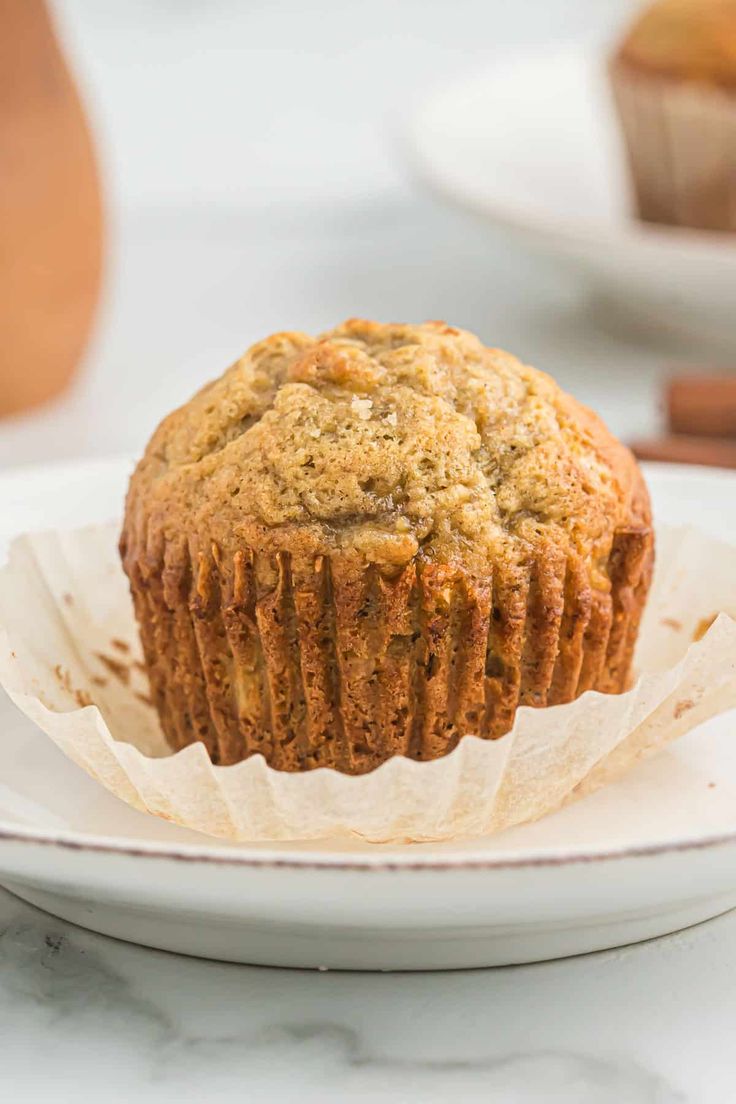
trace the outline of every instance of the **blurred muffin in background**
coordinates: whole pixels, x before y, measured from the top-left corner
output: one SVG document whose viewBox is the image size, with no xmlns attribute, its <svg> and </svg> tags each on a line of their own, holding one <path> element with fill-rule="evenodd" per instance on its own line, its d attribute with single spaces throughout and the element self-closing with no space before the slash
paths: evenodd
<svg viewBox="0 0 736 1104">
<path fill-rule="evenodd" d="M 647 221 L 721 231 L 736 231 L 736 0 L 656 0 L 639 15 L 611 58 L 610 71 L 614 95 L 624 135 L 639 217 Z"/>
</svg>

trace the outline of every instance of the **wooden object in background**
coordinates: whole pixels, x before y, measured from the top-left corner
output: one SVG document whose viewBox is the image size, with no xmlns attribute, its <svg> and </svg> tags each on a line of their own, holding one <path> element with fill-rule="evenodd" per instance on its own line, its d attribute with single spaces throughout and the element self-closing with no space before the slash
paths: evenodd
<svg viewBox="0 0 736 1104">
<path fill-rule="evenodd" d="M 736 438 L 736 376 L 693 376 L 676 376 L 668 382 L 666 397 L 666 405 L 669 427 L 673 433 Z"/>
<path fill-rule="evenodd" d="M 736 439 L 732 440 L 715 437 L 670 434 L 659 438 L 635 441 L 630 446 L 635 455 L 642 460 L 662 461 L 729 468 L 736 468 Z"/>
<path fill-rule="evenodd" d="M 100 285 L 102 245 L 101 199 L 92 142 L 78 94 L 61 52 L 46 4 L 41 0 L 0 0 L 0 414 L 11 413 L 42 401 L 59 392 L 71 378 L 88 338 Z"/>
</svg>

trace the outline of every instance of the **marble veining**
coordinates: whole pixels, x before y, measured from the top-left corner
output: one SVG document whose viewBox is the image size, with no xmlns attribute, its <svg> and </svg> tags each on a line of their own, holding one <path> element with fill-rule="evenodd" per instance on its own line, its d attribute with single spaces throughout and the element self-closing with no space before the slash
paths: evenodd
<svg viewBox="0 0 736 1104">
<path fill-rule="evenodd" d="M 16 1085 L 26 1100 L 183 1101 L 219 1100 L 332 1102 L 353 1101 L 442 1102 L 447 1100 L 582 1104 L 668 1104 L 728 1101 L 734 1068 L 731 1045 L 736 913 L 671 937 L 617 951 L 533 966 L 435 974 L 346 974 L 251 968 L 177 957 L 95 936 L 44 914 L 0 890 L 0 1031 L 3 1083 Z"/>
</svg>

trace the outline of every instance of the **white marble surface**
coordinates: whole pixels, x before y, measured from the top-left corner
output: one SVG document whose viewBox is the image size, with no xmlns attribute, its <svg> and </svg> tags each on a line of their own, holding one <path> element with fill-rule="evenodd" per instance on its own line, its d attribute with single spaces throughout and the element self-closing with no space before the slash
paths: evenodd
<svg viewBox="0 0 736 1104">
<path fill-rule="evenodd" d="M 422 1104 L 493 1101 L 503 1104 L 672 1104 L 733 1100 L 733 1000 L 735 976 L 736 913 L 648 944 L 547 964 L 460 973 L 376 974 L 313 973 L 232 966 L 168 955 L 94 936 L 38 912 L 2 891 L 0 895 L 0 1030 L 3 1086 L 15 1086 L 20 1100 L 86 1101 L 241 1101 L 313 1104 L 384 1101 Z"/>
<path fill-rule="evenodd" d="M 59 0 L 64 26 L 93 98 L 109 184 L 112 236 L 107 296 L 83 376 L 63 404 L 0 426 L 0 465 L 138 449 L 161 414 L 263 333 L 282 327 L 321 328 L 349 314 L 413 318 L 445 316 L 549 369 L 627 436 L 655 425 L 657 384 L 666 360 L 719 354 L 628 331 L 567 277 L 411 191 L 396 151 L 396 116 L 432 84 L 486 58 L 501 45 L 570 34 L 603 35 L 628 5 L 611 0 L 468 0 L 389 3 L 354 5 L 249 4 L 226 0 L 190 4 Z M 43 915 L 0 890 L 0 1040 L 2 1096 L 25 1101 L 346 1101 L 649 1104 L 732 1101 L 736 1062 L 732 1040 L 736 979 L 736 915 L 652 943 L 564 962 L 462 974 L 360 976 L 253 969 L 178 958 L 94 936 Z"/>
</svg>

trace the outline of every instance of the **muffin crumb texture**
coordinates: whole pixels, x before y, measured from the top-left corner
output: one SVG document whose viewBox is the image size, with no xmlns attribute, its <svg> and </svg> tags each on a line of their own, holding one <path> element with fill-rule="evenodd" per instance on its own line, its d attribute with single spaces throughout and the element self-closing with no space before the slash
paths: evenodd
<svg viewBox="0 0 736 1104">
<path fill-rule="evenodd" d="M 589 687 L 615 692 L 624 688 L 651 571 L 652 539 L 647 493 L 634 460 L 594 415 L 563 393 L 548 376 L 442 322 L 410 327 L 352 320 L 321 337 L 282 332 L 253 347 L 222 376 L 161 423 L 131 481 L 121 546 L 139 620 L 152 691 L 167 736 L 174 749 L 202 739 L 215 762 L 230 763 L 260 751 L 273 766 L 291 771 L 329 765 L 348 772 L 368 771 L 395 753 L 428 759 L 446 754 L 465 733 L 493 737 L 509 730 L 517 705 L 568 701 Z"/>
</svg>

